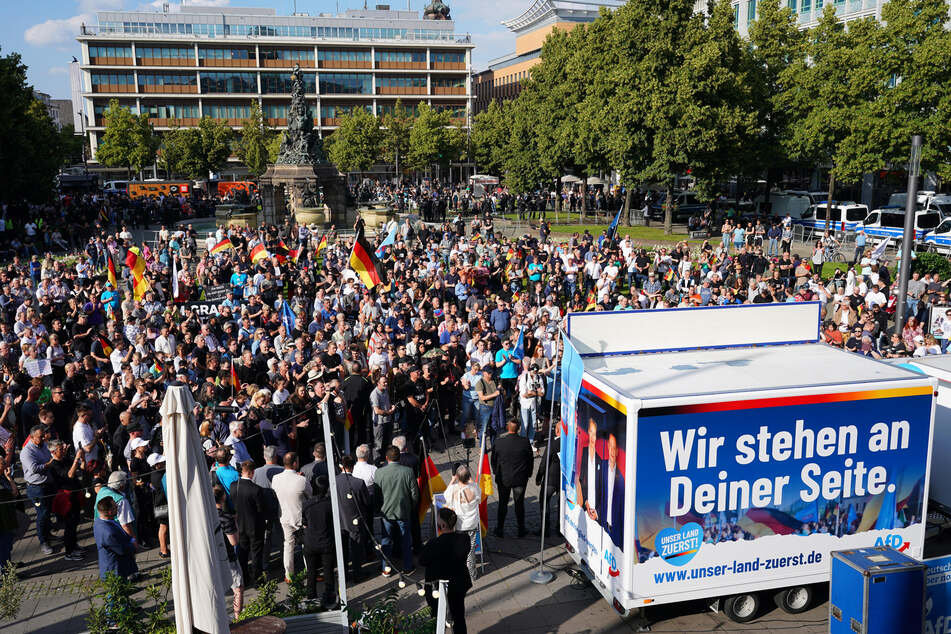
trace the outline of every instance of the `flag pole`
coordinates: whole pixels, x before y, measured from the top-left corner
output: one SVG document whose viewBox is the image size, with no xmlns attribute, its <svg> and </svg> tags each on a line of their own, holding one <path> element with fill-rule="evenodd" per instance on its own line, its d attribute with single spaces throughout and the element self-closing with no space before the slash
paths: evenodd
<svg viewBox="0 0 951 634">
<path fill-rule="evenodd" d="M 548 436 L 545 457 L 545 473 L 542 490 L 539 492 L 542 497 L 542 515 L 540 529 L 540 541 L 539 564 L 536 570 L 531 573 L 530 582 L 537 584 L 546 584 L 553 580 L 554 576 L 553 572 L 545 569 L 544 556 L 546 532 L 547 509 L 548 501 L 547 486 L 549 474 L 552 438 L 555 429 L 554 420 L 555 389 L 557 384 L 559 367 L 557 351 L 561 341 L 556 343 L 555 366 L 553 377 Z"/>
</svg>

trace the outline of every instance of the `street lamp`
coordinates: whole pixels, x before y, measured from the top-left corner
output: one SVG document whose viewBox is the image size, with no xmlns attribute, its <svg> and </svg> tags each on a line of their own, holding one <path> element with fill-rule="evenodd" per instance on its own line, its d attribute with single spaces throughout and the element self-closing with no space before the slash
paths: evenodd
<svg viewBox="0 0 951 634">
<path fill-rule="evenodd" d="M 918 177 L 920 176 L 920 169 L 922 145 L 922 135 L 912 135 L 910 159 L 908 165 L 908 175 L 907 196 L 904 223 L 904 229 L 901 247 L 901 260 L 899 274 L 899 295 L 897 303 L 895 323 L 895 332 L 900 335 L 904 324 L 908 282 L 910 277 L 911 265 L 911 256 L 914 245 L 914 227 L 915 219 L 914 215 L 917 204 Z"/>
</svg>

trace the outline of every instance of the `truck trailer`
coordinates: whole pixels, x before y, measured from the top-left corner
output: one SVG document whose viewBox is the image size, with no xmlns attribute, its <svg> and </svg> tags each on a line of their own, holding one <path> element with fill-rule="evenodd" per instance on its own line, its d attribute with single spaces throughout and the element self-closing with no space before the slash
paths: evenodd
<svg viewBox="0 0 951 634">
<path fill-rule="evenodd" d="M 752 620 L 767 597 L 792 615 L 809 609 L 816 584 L 829 582 L 832 551 L 886 545 L 922 560 L 924 552 L 937 378 L 820 343 L 820 306 L 817 302 L 568 314 L 563 325 L 561 473 L 561 529 L 573 558 L 621 614 L 649 606 L 701 599 L 712 600 L 736 623 Z"/>
</svg>

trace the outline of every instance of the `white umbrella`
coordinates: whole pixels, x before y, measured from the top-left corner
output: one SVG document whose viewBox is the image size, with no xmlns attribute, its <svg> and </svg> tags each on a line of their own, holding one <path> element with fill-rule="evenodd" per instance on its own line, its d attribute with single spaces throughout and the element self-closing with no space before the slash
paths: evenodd
<svg viewBox="0 0 951 634">
<path fill-rule="evenodd" d="M 226 634 L 230 629 L 224 601 L 224 589 L 230 586 L 230 575 L 225 547 L 204 456 L 192 413 L 194 401 L 186 386 L 173 384 L 167 390 L 161 409 L 165 453 L 173 593 L 176 631 L 187 632 L 198 630 L 211 634 Z"/>
<path fill-rule="evenodd" d="M 577 183 L 582 181 L 582 179 L 576 176 L 572 175 L 565 175 L 560 179 L 564 183 Z"/>
</svg>

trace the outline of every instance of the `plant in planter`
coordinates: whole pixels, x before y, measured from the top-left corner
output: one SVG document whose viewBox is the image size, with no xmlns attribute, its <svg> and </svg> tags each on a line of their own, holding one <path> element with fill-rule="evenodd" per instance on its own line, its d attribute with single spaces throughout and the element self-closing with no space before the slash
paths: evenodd
<svg viewBox="0 0 951 634">
<path fill-rule="evenodd" d="M 352 631 L 373 634 L 431 634 L 435 632 L 435 620 L 429 614 L 429 609 L 425 608 L 409 614 L 402 613 L 398 604 L 398 594 L 396 590 L 390 590 L 386 595 L 369 606 L 365 606 L 362 613 L 352 609 L 348 611 Z"/>
</svg>

